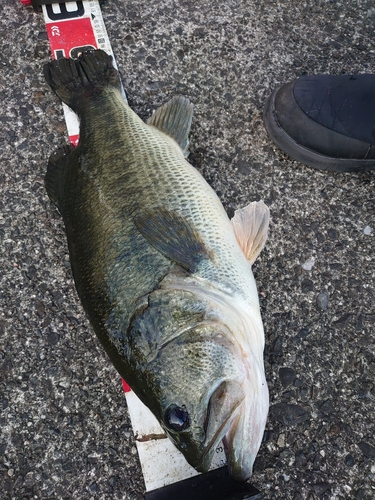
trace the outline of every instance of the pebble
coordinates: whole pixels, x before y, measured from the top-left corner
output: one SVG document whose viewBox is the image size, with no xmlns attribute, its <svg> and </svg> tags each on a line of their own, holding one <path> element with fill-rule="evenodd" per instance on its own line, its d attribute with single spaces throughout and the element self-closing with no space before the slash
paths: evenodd
<svg viewBox="0 0 375 500">
<path fill-rule="evenodd" d="M 297 425 L 304 422 L 310 418 L 307 413 L 301 406 L 294 404 L 289 404 L 281 402 L 271 406 L 269 411 L 270 419 L 289 427 L 293 425 Z"/>
<path fill-rule="evenodd" d="M 302 293 L 307 293 L 313 291 L 314 288 L 314 284 L 312 280 L 306 279 L 302 281 L 301 285 L 301 289 Z"/>
<path fill-rule="evenodd" d="M 328 400 L 322 401 L 317 403 L 317 405 L 320 411 L 323 415 L 329 415 L 333 413 L 334 411 L 334 407 L 332 402 L 329 398 Z"/>
<path fill-rule="evenodd" d="M 371 498 L 366 496 L 367 495 L 367 491 L 363 488 L 361 488 L 357 490 L 355 494 L 355 499 L 358 500 L 365 500 L 367 498 Z"/>
<path fill-rule="evenodd" d="M 342 328 L 346 327 L 349 323 L 352 317 L 353 316 L 349 313 L 346 313 L 337 320 L 332 323 L 332 325 L 336 328 Z"/>
<path fill-rule="evenodd" d="M 363 441 L 361 441 L 358 445 L 364 456 L 370 459 L 375 459 L 375 447 Z"/>
<path fill-rule="evenodd" d="M 324 311 L 327 311 L 328 309 L 328 300 L 329 298 L 327 293 L 326 292 L 322 292 L 318 294 L 317 299 L 317 303 L 318 307 Z"/>
<path fill-rule="evenodd" d="M 285 445 L 285 434 L 280 434 L 277 441 L 277 445 L 280 447 L 284 447 Z"/>
<path fill-rule="evenodd" d="M 294 381 L 296 377 L 295 371 L 291 368 L 285 367 L 283 367 L 279 369 L 279 377 L 282 384 L 284 388 L 285 388 L 292 384 Z"/>
<path fill-rule="evenodd" d="M 370 226 L 366 226 L 364 229 L 364 231 L 363 231 L 365 235 L 370 235 L 372 232 L 372 228 Z"/>
<path fill-rule="evenodd" d="M 304 270 L 309 271 L 312 269 L 315 263 L 316 259 L 313 257 L 312 257 L 302 264 L 301 266 Z"/>
<path fill-rule="evenodd" d="M 345 463 L 348 467 L 352 467 L 356 464 L 355 463 L 353 456 L 350 454 L 348 454 L 345 458 Z"/>
<path fill-rule="evenodd" d="M 321 482 L 323 483 L 318 483 L 313 485 L 314 490 L 317 496 L 318 495 L 320 497 L 322 495 L 330 488 L 330 484 L 325 482 Z"/>
</svg>

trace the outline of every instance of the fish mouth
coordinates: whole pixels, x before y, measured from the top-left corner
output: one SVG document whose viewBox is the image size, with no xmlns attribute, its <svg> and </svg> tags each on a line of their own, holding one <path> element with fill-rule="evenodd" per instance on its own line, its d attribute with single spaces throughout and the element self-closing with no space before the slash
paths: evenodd
<svg viewBox="0 0 375 500">
<path fill-rule="evenodd" d="M 216 447 L 228 432 L 234 421 L 238 418 L 238 414 L 245 399 L 245 392 L 239 383 L 234 381 L 223 381 L 219 386 L 212 394 L 210 398 L 206 418 L 204 425 L 205 437 L 203 445 L 203 451 L 195 464 L 191 464 L 200 472 L 207 472 L 210 466 Z"/>
<path fill-rule="evenodd" d="M 245 482 L 252 476 L 253 465 L 262 441 L 268 414 L 269 404 L 269 394 L 264 372 L 258 365 L 254 364 L 249 378 L 240 382 L 231 380 L 223 381 L 210 397 L 204 428 L 205 432 L 204 448 L 199 461 L 195 468 L 201 472 L 205 472 L 208 470 L 217 445 L 222 439 L 230 475 L 238 482 Z"/>
<path fill-rule="evenodd" d="M 223 381 L 211 395 L 204 425 L 204 439 L 201 449 L 201 453 L 196 454 L 191 460 L 187 457 L 190 464 L 199 472 L 208 472 L 217 446 L 222 440 L 223 443 L 230 475 L 238 482 L 243 482 L 251 478 L 254 462 L 261 444 L 269 408 L 269 399 L 268 388 L 265 380 L 262 376 L 257 391 L 253 385 L 252 391 L 245 391 L 244 385 L 232 380 Z"/>
<path fill-rule="evenodd" d="M 190 465 L 200 472 L 204 473 L 208 471 L 217 447 L 222 440 L 223 443 L 229 472 L 233 479 L 239 482 L 247 481 L 252 475 L 253 465 L 262 441 L 269 408 L 269 397 L 267 384 L 264 375 L 259 374 L 259 379 L 251 388 L 246 384 L 231 380 L 224 381 L 214 390 L 209 398 L 204 423 L 191 426 L 195 432 L 183 431 L 178 440 L 175 433 L 168 432 L 172 440 L 181 451 Z"/>
</svg>

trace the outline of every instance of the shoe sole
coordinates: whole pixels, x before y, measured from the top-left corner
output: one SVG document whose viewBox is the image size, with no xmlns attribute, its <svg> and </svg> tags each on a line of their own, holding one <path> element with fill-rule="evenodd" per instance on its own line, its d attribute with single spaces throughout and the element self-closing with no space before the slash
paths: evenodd
<svg viewBox="0 0 375 500">
<path fill-rule="evenodd" d="M 300 145 L 296 142 L 280 127 L 275 114 L 275 99 L 278 89 L 276 89 L 267 100 L 264 111 L 263 116 L 265 127 L 270 137 L 276 145 L 294 159 L 317 170 L 322 170 L 340 172 L 367 172 L 375 169 L 375 159 L 348 159 L 328 157 L 315 152 Z"/>
</svg>

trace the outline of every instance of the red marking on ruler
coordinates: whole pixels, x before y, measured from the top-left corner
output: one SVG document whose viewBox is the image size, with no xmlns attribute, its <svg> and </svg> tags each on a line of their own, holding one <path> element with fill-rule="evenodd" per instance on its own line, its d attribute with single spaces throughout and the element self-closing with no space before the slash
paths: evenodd
<svg viewBox="0 0 375 500">
<path fill-rule="evenodd" d="M 73 134 L 75 135 L 70 135 L 69 138 L 70 143 L 74 146 L 77 146 L 79 142 L 79 135 L 77 134 Z"/>
<path fill-rule="evenodd" d="M 47 33 L 49 40 L 53 59 L 57 59 L 63 57 L 67 58 L 69 57 L 76 58 L 79 53 L 90 48 L 96 49 L 98 47 L 90 18 L 84 18 L 69 20 L 46 24 Z"/>
<path fill-rule="evenodd" d="M 124 379 L 122 379 L 122 385 L 125 393 L 130 392 L 131 390 L 130 386 L 126 383 Z"/>
</svg>

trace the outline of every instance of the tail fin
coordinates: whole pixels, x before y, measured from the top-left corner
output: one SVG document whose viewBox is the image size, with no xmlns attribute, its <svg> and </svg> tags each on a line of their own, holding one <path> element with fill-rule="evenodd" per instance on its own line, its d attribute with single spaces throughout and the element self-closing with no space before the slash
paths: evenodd
<svg viewBox="0 0 375 500">
<path fill-rule="evenodd" d="M 94 51 L 84 52 L 77 60 L 62 58 L 53 61 L 44 65 L 44 75 L 48 84 L 57 96 L 65 103 L 75 111 L 84 96 L 90 96 L 107 87 L 112 86 L 120 90 L 120 82 L 117 70 L 112 66 L 112 57 L 101 50 L 92 50 Z"/>
</svg>

